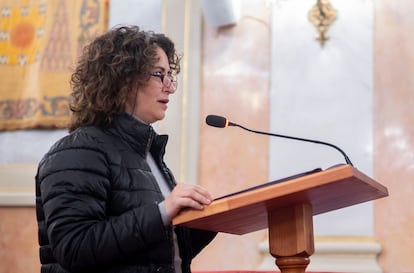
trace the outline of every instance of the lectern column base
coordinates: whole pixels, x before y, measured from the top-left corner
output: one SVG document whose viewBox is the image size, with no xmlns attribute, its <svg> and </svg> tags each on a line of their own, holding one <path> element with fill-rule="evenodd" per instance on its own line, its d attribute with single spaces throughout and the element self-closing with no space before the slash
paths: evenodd
<svg viewBox="0 0 414 273">
<path fill-rule="evenodd" d="M 281 272 L 286 273 L 304 273 L 306 268 L 310 262 L 310 259 L 306 257 L 277 257 L 275 263 L 281 271 Z"/>
</svg>

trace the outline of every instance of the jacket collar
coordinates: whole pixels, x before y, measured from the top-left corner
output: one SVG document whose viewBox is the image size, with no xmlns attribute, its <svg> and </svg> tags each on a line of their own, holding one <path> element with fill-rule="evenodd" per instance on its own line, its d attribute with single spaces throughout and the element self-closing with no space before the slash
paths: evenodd
<svg viewBox="0 0 414 273">
<path fill-rule="evenodd" d="M 114 133 L 120 137 L 130 146 L 137 152 L 144 157 L 145 157 L 150 150 L 156 160 L 161 160 L 164 155 L 165 151 L 165 147 L 167 143 L 168 139 L 168 135 L 158 135 L 155 131 L 152 126 L 144 123 L 128 113 L 124 113 L 114 118 L 113 123 L 113 127 Z"/>
</svg>

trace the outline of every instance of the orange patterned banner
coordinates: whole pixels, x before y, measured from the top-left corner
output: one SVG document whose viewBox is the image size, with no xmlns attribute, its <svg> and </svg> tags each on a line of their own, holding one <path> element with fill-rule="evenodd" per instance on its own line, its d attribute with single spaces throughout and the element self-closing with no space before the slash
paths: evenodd
<svg viewBox="0 0 414 273">
<path fill-rule="evenodd" d="M 65 128 L 69 116 L 68 99 L 70 92 L 69 80 L 76 61 L 84 45 L 94 37 L 107 30 L 109 4 L 109 0 L 0 0 L 0 131 L 40 128 Z"/>
</svg>

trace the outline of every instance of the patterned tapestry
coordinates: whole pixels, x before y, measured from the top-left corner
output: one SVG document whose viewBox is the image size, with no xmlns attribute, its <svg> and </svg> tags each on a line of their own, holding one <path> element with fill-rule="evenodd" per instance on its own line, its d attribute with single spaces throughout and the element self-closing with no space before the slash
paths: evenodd
<svg viewBox="0 0 414 273">
<path fill-rule="evenodd" d="M 66 126 L 69 117 L 68 98 L 70 91 L 69 80 L 77 59 L 84 45 L 94 37 L 107 30 L 109 4 L 109 0 L 0 0 L 0 131 L 40 128 L 62 128 Z"/>
</svg>

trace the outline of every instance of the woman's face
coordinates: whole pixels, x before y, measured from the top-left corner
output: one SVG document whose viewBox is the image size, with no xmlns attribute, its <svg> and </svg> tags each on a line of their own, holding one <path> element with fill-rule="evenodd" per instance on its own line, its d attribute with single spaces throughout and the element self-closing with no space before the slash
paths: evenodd
<svg viewBox="0 0 414 273">
<path fill-rule="evenodd" d="M 139 119 L 148 124 L 150 124 L 163 119 L 169 102 L 169 95 L 174 93 L 175 91 L 172 86 L 166 87 L 163 83 L 160 77 L 151 76 L 146 85 L 135 90 L 131 94 L 127 108 L 127 112 L 132 113 Z M 166 54 L 162 48 L 158 47 L 157 50 L 158 61 L 153 68 L 151 72 L 159 73 L 163 75 L 168 75 L 170 72 L 170 65 Z"/>
</svg>

